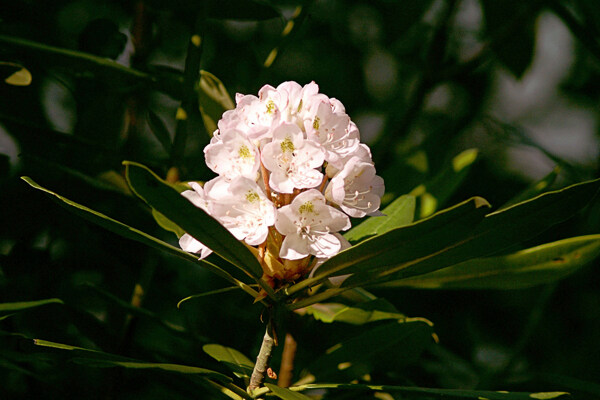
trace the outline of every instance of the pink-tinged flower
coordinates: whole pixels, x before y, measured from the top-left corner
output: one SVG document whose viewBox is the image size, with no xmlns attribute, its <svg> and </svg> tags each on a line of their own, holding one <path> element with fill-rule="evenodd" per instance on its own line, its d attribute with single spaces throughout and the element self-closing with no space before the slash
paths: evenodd
<svg viewBox="0 0 600 400">
<path fill-rule="evenodd" d="M 382 178 L 376 175 L 375 169 L 372 163 L 360 160 L 358 157 L 352 157 L 346 163 L 343 169 L 336 174 L 331 180 L 325 191 L 325 197 L 330 201 L 338 205 L 344 212 L 353 217 L 363 217 L 368 214 L 373 215 L 381 215 L 378 211 L 380 204 L 380 199 L 384 192 L 384 183 Z"/>
<path fill-rule="evenodd" d="M 360 141 L 359 132 L 355 124 L 351 122 L 347 114 L 333 111 L 332 104 L 328 101 L 322 101 L 314 103 L 309 116 L 304 121 L 304 126 L 308 139 L 319 143 L 325 153 L 325 160 L 341 169 L 341 161 L 344 157 L 353 152 L 357 149 Z"/>
<path fill-rule="evenodd" d="M 211 215 L 215 218 L 239 240 L 245 240 L 247 244 L 254 246 L 261 244 L 266 240 L 269 226 L 275 225 L 276 207 L 267 197 L 255 181 L 244 177 L 239 177 L 228 183 L 223 177 L 218 177 L 206 183 L 205 188 L 207 195 L 214 199 L 212 204 Z"/>
<path fill-rule="evenodd" d="M 321 167 L 324 161 L 323 151 L 315 144 L 305 139 L 303 133 L 297 125 L 287 123 L 283 123 L 273 131 L 273 140 L 264 146 L 261 157 L 265 168 L 271 172 L 269 182 L 271 188 L 281 193 L 293 193 L 294 188 L 301 189 L 317 187 L 323 179 L 323 174 L 315 169 Z"/>
<path fill-rule="evenodd" d="M 319 258 L 328 258 L 338 253 L 342 245 L 340 239 L 333 233 L 350 228 L 350 220 L 344 213 L 326 204 L 324 196 L 317 190 L 311 189 L 300 194 L 288 205 L 280 208 L 277 213 L 275 227 L 285 238 L 282 244 L 279 255 L 283 258 L 292 260 L 304 258 L 309 255 L 313 255 Z"/>
<path fill-rule="evenodd" d="M 187 190 L 181 193 L 181 195 L 188 199 L 192 204 L 210 214 L 211 210 L 211 203 L 202 186 L 195 182 L 190 182 L 189 184 L 193 190 Z M 185 251 L 196 254 L 201 253 L 200 259 L 206 258 L 213 251 L 187 233 L 186 233 L 180 237 L 179 242 L 180 247 Z"/>
<path fill-rule="evenodd" d="M 216 173 L 230 180 L 240 176 L 255 180 L 258 178 L 258 170 L 260 166 L 260 156 L 257 146 L 241 132 L 237 130 L 222 131 L 214 137 L 210 144 L 206 146 L 204 150 L 206 163 L 208 167 Z"/>
<path fill-rule="evenodd" d="M 220 131 L 224 131 L 234 129 L 241 131 L 249 138 L 253 140 L 269 139 L 272 125 L 278 124 L 280 117 L 280 112 L 278 106 L 272 99 L 267 97 L 263 100 L 253 95 L 243 95 L 239 94 L 235 96 L 237 104 L 236 109 L 225 112 L 222 118 L 218 123 L 218 127 Z"/>
</svg>

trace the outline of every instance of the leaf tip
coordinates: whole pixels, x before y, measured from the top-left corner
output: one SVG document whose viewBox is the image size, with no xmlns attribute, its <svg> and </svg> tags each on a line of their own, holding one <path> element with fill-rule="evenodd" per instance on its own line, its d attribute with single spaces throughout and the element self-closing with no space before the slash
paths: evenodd
<svg viewBox="0 0 600 400">
<path fill-rule="evenodd" d="M 473 198 L 475 206 L 477 209 L 484 207 L 491 208 L 491 204 L 485 199 L 482 197 L 477 196 Z"/>
</svg>

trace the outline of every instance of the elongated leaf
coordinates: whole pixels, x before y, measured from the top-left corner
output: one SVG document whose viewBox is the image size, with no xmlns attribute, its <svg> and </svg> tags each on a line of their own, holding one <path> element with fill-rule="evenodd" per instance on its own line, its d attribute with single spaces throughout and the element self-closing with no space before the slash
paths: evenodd
<svg viewBox="0 0 600 400">
<path fill-rule="evenodd" d="M 203 70 L 201 72 L 201 78 L 198 85 L 199 107 L 207 133 L 212 136 L 213 132 L 217 129 L 217 123 L 225 111 L 236 108 L 230 96 L 222 82 L 215 75 Z"/>
<path fill-rule="evenodd" d="M 352 380 L 370 372 L 375 366 L 379 368 L 400 368 L 416 360 L 424 348 L 433 342 L 432 336 L 433 332 L 432 327 L 428 321 L 422 320 L 398 320 L 369 329 L 328 349 L 325 354 L 314 361 L 309 368 L 310 372 L 315 375 L 317 379 L 326 380 L 339 377 Z"/>
<path fill-rule="evenodd" d="M 149 246 L 176 256 L 194 264 L 200 265 L 237 286 L 255 298 L 259 294 L 244 283 L 236 279 L 227 272 L 219 267 L 207 261 L 200 260 L 195 256 L 173 246 L 137 229 L 122 223 L 96 211 L 72 201 L 49 190 L 39 185 L 28 177 L 22 177 L 22 179 L 34 188 L 42 191 L 61 201 L 60 204 L 67 205 L 68 210 L 108 230 L 128 239 L 134 240 Z"/>
<path fill-rule="evenodd" d="M 381 298 L 376 300 L 357 304 L 353 306 L 337 303 L 321 303 L 313 305 L 297 311 L 301 313 L 306 313 L 313 316 L 316 319 L 326 323 L 339 322 L 343 322 L 355 325 L 360 325 L 381 320 L 390 319 L 394 319 L 398 320 L 407 318 L 406 316 L 394 310 L 390 310 L 386 305 L 392 306 Z"/>
<path fill-rule="evenodd" d="M 463 389 L 441 389 L 401 386 L 379 385 L 349 384 L 333 384 L 306 384 L 293 387 L 293 391 L 300 391 L 316 389 L 355 390 L 370 390 L 394 393 L 417 394 L 427 395 L 429 397 L 444 399 L 449 398 L 457 398 L 482 400 L 486 399 L 491 400 L 549 400 L 558 398 L 569 395 L 565 392 L 543 392 L 537 393 L 517 392 L 495 391 L 461 390 Z"/>
<path fill-rule="evenodd" d="M 140 164 L 125 161 L 127 179 L 134 192 L 147 203 L 192 236 L 210 248 L 216 253 L 258 281 L 261 281 L 262 269 L 257 260 L 248 249 L 217 221 L 201 209 L 195 206 L 146 167 Z"/>
<path fill-rule="evenodd" d="M 274 394 L 281 399 L 286 400 L 311 400 L 311 398 L 303 394 L 293 391 L 289 389 L 277 386 L 272 384 L 266 383 L 265 386 Z"/>
<path fill-rule="evenodd" d="M 404 227 L 394 229 L 386 233 L 366 240 L 355 246 L 341 252 L 321 265 L 313 277 L 299 283 L 288 289 L 288 293 L 292 294 L 306 287 L 320 282 L 332 276 L 354 273 L 361 271 L 376 271 L 382 268 L 401 266 L 410 261 L 418 260 L 424 257 L 430 257 L 453 246 L 473 231 L 482 220 L 489 206 L 486 200 L 478 196 L 448 209 L 442 211 L 428 218 Z"/>
<path fill-rule="evenodd" d="M 35 301 L 20 302 L 4 303 L 0 303 L 0 316 L 4 316 L 25 310 L 40 307 L 49 304 L 64 304 L 62 300 L 55 298 L 50 298 L 52 299 L 47 299 Z"/>
<path fill-rule="evenodd" d="M 241 289 L 237 286 L 231 286 L 233 287 L 229 287 L 213 290 L 207 292 L 189 296 L 179 301 L 176 308 L 180 308 L 183 304 L 184 303 L 190 300 L 218 294 L 229 292 L 234 290 L 238 290 Z"/>
<path fill-rule="evenodd" d="M 371 281 L 376 274 L 381 278 L 380 283 L 411 277 L 434 271 L 472 259 L 490 255 L 510 246 L 532 238 L 555 224 L 564 221 L 588 203 L 595 195 L 600 185 L 600 180 L 594 180 L 573 185 L 563 189 L 545 193 L 534 198 L 499 211 L 488 214 L 479 226 L 471 232 L 469 236 L 456 245 L 443 251 L 390 273 L 385 272 L 369 275 L 353 276 L 346 280 L 343 285 L 348 286 L 366 281 Z"/>
<path fill-rule="evenodd" d="M 251 375 L 255 364 L 243 354 L 235 349 L 216 344 L 208 344 L 203 346 L 203 351 L 216 360 L 227 366 L 236 376 L 247 380 Z"/>
<path fill-rule="evenodd" d="M 382 211 L 385 216 L 377 217 L 370 217 L 365 221 L 353 228 L 343 236 L 351 242 L 357 242 L 369 237 L 385 233 L 393 229 L 407 225 L 413 222 L 416 201 L 414 196 L 405 195 L 398 198 L 384 209 Z"/>
<path fill-rule="evenodd" d="M 567 276 L 594 259 L 600 254 L 600 235 L 591 235 L 561 240 L 503 256 L 473 259 L 441 270 L 411 278 L 398 281 L 388 282 L 384 286 L 421 288 L 434 289 L 438 288 L 485 289 L 518 289 L 551 282 Z"/>
<path fill-rule="evenodd" d="M 162 146 L 166 153 L 170 155 L 172 145 L 171 136 L 166 126 L 160 117 L 150 109 L 147 112 L 147 121 L 151 131 Z"/>
<path fill-rule="evenodd" d="M 556 166 L 550 173 L 537 182 L 531 185 L 523 191 L 503 205 L 500 209 L 508 208 L 508 207 L 535 197 L 548 190 L 548 189 L 554 182 L 558 176 L 560 170 L 560 166 Z"/>
<path fill-rule="evenodd" d="M 197 374 L 206 376 L 212 379 L 228 382 L 232 379 L 218 372 L 196 367 L 184 365 L 164 363 L 156 363 L 144 362 L 108 353 L 54 342 L 38 339 L 33 340 L 34 345 L 49 348 L 67 351 L 71 353 L 72 361 L 79 364 L 94 367 L 120 367 L 136 369 L 155 369 L 186 374 Z"/>
</svg>

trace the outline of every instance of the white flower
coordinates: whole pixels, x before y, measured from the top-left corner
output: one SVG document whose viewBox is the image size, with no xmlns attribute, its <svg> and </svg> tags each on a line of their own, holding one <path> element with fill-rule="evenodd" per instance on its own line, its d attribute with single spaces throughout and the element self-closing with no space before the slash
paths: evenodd
<svg viewBox="0 0 600 400">
<path fill-rule="evenodd" d="M 335 286 L 339 287 L 346 279 L 353 274 L 345 274 L 343 275 L 335 276 L 329 278 L 330 283 Z M 311 278 L 317 273 L 318 269 L 323 263 L 330 258 L 317 258 L 315 264 L 310 272 L 309 277 Z M 350 242 L 338 233 L 333 234 L 340 240 L 341 246 L 340 251 L 344 250 L 351 247 Z"/>
<path fill-rule="evenodd" d="M 196 206 L 202 209 L 206 212 L 210 214 L 210 201 L 206 195 L 202 186 L 201 186 L 196 182 L 190 182 L 189 184 L 193 190 L 187 190 L 181 193 L 181 194 Z M 180 247 L 185 251 L 192 253 L 201 253 L 200 259 L 206 258 L 213 251 L 187 233 L 186 233 L 180 237 L 179 242 Z"/>
<path fill-rule="evenodd" d="M 355 124 L 351 122 L 347 114 L 333 111 L 332 104 L 328 101 L 313 102 L 313 104 L 310 116 L 304 120 L 304 126 L 308 138 L 320 144 L 325 152 L 325 160 L 341 169 L 341 159 L 356 150 L 359 144 L 359 132 Z"/>
<path fill-rule="evenodd" d="M 221 176 L 206 183 L 205 188 L 207 195 L 214 199 L 211 215 L 215 218 L 239 240 L 245 240 L 247 244 L 254 246 L 261 244 L 266 240 L 269 226 L 274 225 L 275 221 L 276 209 L 274 205 L 267 197 L 255 181 L 244 177 L 238 177 L 229 183 Z"/>
<path fill-rule="evenodd" d="M 324 159 L 323 153 L 317 145 L 305 139 L 303 134 L 296 124 L 283 123 L 273 131 L 273 140 L 264 146 L 262 153 L 262 161 L 266 169 L 270 171 L 269 183 L 272 188 L 281 193 L 293 193 L 294 188 L 300 189 L 317 187 L 323 179 L 323 174 L 315 169 L 323 165 Z"/>
<path fill-rule="evenodd" d="M 338 253 L 341 247 L 341 240 L 333 233 L 350 228 L 350 221 L 347 215 L 326 204 L 324 196 L 317 190 L 312 189 L 299 194 L 290 204 L 283 207 L 278 210 L 275 227 L 285 237 L 280 250 L 280 257 L 292 260 L 304 258 L 309 255 L 313 255 L 319 258 L 328 258 Z"/>
<path fill-rule="evenodd" d="M 363 217 L 368 214 L 376 214 L 380 205 L 380 199 L 384 192 L 384 183 L 382 178 L 376 175 L 375 167 L 369 162 L 363 161 L 358 157 L 352 157 L 346 163 L 343 169 L 336 174 L 329 183 L 325 191 L 325 197 L 330 201 L 340 206 L 342 210 L 352 217 Z"/>
<path fill-rule="evenodd" d="M 242 176 L 251 179 L 256 180 L 258 176 L 258 170 L 260 166 L 260 155 L 256 146 L 243 133 L 238 130 L 232 130 L 222 131 L 217 135 L 213 136 L 210 144 L 206 146 L 204 150 L 206 163 L 208 167 L 216 173 L 225 177 L 229 180 Z"/>
</svg>

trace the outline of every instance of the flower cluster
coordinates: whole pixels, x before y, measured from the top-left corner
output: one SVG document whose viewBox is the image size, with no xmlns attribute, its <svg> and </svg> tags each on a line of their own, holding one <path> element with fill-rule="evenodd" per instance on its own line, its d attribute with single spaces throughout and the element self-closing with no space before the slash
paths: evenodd
<svg viewBox="0 0 600 400">
<path fill-rule="evenodd" d="M 284 82 L 276 88 L 266 85 L 259 91 L 258 96 L 236 94 L 236 108 L 224 113 L 210 143 L 204 150 L 207 166 L 220 176 L 205 183 L 203 187 L 196 183 L 190 183 L 192 189 L 181 194 L 215 218 L 237 238 L 255 249 L 264 271 L 263 278 L 273 286 L 281 282 L 297 280 L 307 273 L 318 263 L 335 255 L 350 244 L 338 233 L 350 228 L 350 217 L 360 217 L 379 214 L 380 199 L 384 190 L 383 179 L 376 175 L 369 148 L 360 142 L 358 127 L 351 121 L 340 101 L 320 93 L 315 82 L 302 86 L 294 82 Z M 181 249 L 206 256 L 212 251 L 186 233 L 180 239 Z"/>
</svg>

